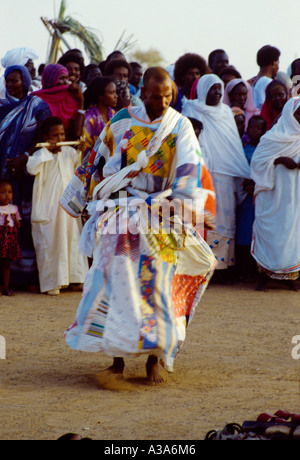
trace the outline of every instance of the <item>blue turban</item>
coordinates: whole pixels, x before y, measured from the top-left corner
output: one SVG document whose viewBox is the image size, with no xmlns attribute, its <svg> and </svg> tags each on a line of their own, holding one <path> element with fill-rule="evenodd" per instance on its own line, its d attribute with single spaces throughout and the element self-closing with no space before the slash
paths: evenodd
<svg viewBox="0 0 300 460">
<path fill-rule="evenodd" d="M 11 72 L 16 71 L 16 70 L 21 72 L 22 76 L 23 86 L 24 92 L 27 94 L 30 88 L 32 81 L 32 79 L 29 71 L 27 68 L 27 67 L 19 65 L 14 65 L 7 67 L 4 74 L 5 79 Z"/>
</svg>

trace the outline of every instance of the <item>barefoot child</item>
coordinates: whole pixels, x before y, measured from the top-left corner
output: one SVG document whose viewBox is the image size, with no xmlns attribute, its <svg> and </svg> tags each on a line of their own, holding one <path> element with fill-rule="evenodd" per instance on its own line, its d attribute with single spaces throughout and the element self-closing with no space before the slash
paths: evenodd
<svg viewBox="0 0 300 460">
<path fill-rule="evenodd" d="M 10 265 L 11 261 L 15 261 L 21 258 L 21 252 L 18 240 L 18 229 L 20 226 L 20 219 L 21 219 L 18 208 L 16 205 L 11 204 L 13 193 L 12 186 L 8 179 L 0 179 L 0 264 L 2 268 L 3 285 L 3 289 L 0 295 L 4 295 L 9 296 L 14 295 L 14 291 L 10 289 L 9 282 L 10 284 Z"/>
<path fill-rule="evenodd" d="M 27 169 L 30 174 L 35 176 L 33 192 L 31 221 L 32 225 L 32 233 L 36 254 L 41 292 L 46 292 L 50 295 L 59 295 L 61 287 L 66 287 L 72 284 L 83 283 L 88 269 L 87 258 L 80 254 L 78 249 L 81 230 L 81 220 L 69 216 L 59 205 L 59 200 L 66 186 L 69 182 L 76 168 L 80 154 L 73 147 L 67 146 L 57 147 L 56 143 L 65 141 L 65 132 L 63 122 L 58 117 L 48 117 L 42 125 L 42 131 L 43 141 L 50 143 L 49 147 L 43 147 L 35 152 L 28 160 Z"/>
</svg>

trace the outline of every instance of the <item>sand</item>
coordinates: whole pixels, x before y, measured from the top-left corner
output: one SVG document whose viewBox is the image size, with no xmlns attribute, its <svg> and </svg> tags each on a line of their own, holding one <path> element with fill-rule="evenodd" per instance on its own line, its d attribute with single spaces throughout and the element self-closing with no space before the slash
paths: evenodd
<svg viewBox="0 0 300 460">
<path fill-rule="evenodd" d="M 13 297 L 0 297 L 0 334 L 6 339 L 6 359 L 0 359 L 0 440 L 55 440 L 64 433 L 72 432 L 98 440 L 202 440 L 210 429 L 222 429 L 227 422 L 241 423 L 245 420 L 254 420 L 262 412 L 274 413 L 278 408 L 300 414 L 299 381 L 300 360 L 292 358 L 292 338 L 300 333 L 299 301 L 300 292 L 292 292 L 284 286 L 273 283 L 267 292 L 256 292 L 253 284 L 239 284 L 232 286 L 210 285 L 189 328 L 186 341 L 175 363 L 175 371 L 172 375 L 161 369 L 167 383 L 160 386 L 149 385 L 145 379 L 145 356 L 127 360 L 123 381 L 105 382 L 103 372 L 111 363 L 111 358 L 98 353 L 75 352 L 66 346 L 63 337 L 64 330 L 73 322 L 81 294 L 67 291 L 56 297 L 19 292 Z M 97 377 L 100 372 L 102 385 Z"/>
</svg>

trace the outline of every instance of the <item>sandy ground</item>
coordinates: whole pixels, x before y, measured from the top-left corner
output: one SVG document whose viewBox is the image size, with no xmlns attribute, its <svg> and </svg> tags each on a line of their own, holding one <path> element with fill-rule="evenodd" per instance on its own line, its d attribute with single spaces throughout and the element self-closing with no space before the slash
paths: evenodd
<svg viewBox="0 0 300 460">
<path fill-rule="evenodd" d="M 15 297 L 0 297 L 0 334 L 6 338 L 6 359 L 0 359 L 0 440 L 55 440 L 64 433 L 72 431 L 96 440 L 202 440 L 210 429 L 222 429 L 227 422 L 241 423 L 245 420 L 255 420 L 258 414 L 265 411 L 273 413 L 280 408 L 300 413 L 299 382 L 300 360 L 292 359 L 292 337 L 300 334 L 300 292 L 292 292 L 282 285 L 272 284 L 268 292 L 256 292 L 253 284 L 225 286 L 211 284 L 205 294 L 189 329 L 185 344 L 176 362 L 174 374 L 161 370 L 168 382 L 158 387 L 147 384 L 145 380 L 145 357 L 134 358 L 127 361 L 123 381 L 116 387 L 105 388 L 99 384 L 96 375 L 111 364 L 111 359 L 101 354 L 76 352 L 65 346 L 62 333 L 73 321 L 81 294 L 67 291 L 56 297 L 18 292 Z"/>
</svg>

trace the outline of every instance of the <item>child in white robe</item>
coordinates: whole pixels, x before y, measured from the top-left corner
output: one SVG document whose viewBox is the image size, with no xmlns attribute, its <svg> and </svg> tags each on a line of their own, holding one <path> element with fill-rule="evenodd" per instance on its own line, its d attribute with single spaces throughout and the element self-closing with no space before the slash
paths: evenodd
<svg viewBox="0 0 300 460">
<path fill-rule="evenodd" d="M 41 292 L 46 292 L 50 295 L 59 295 L 61 287 L 66 287 L 72 284 L 80 284 L 84 282 L 88 269 L 88 259 L 79 253 L 79 240 L 82 228 L 81 219 L 69 216 L 59 205 L 60 198 L 71 179 L 78 164 L 80 153 L 70 146 L 57 147 L 55 143 L 65 141 L 65 130 L 62 121 L 56 117 L 49 117 L 44 122 L 42 126 L 43 141 L 50 143 L 49 147 L 43 147 L 28 158 L 27 169 L 30 174 L 35 176 L 33 192 L 31 222 L 32 226 L 32 235 L 36 254 Z"/>
</svg>

